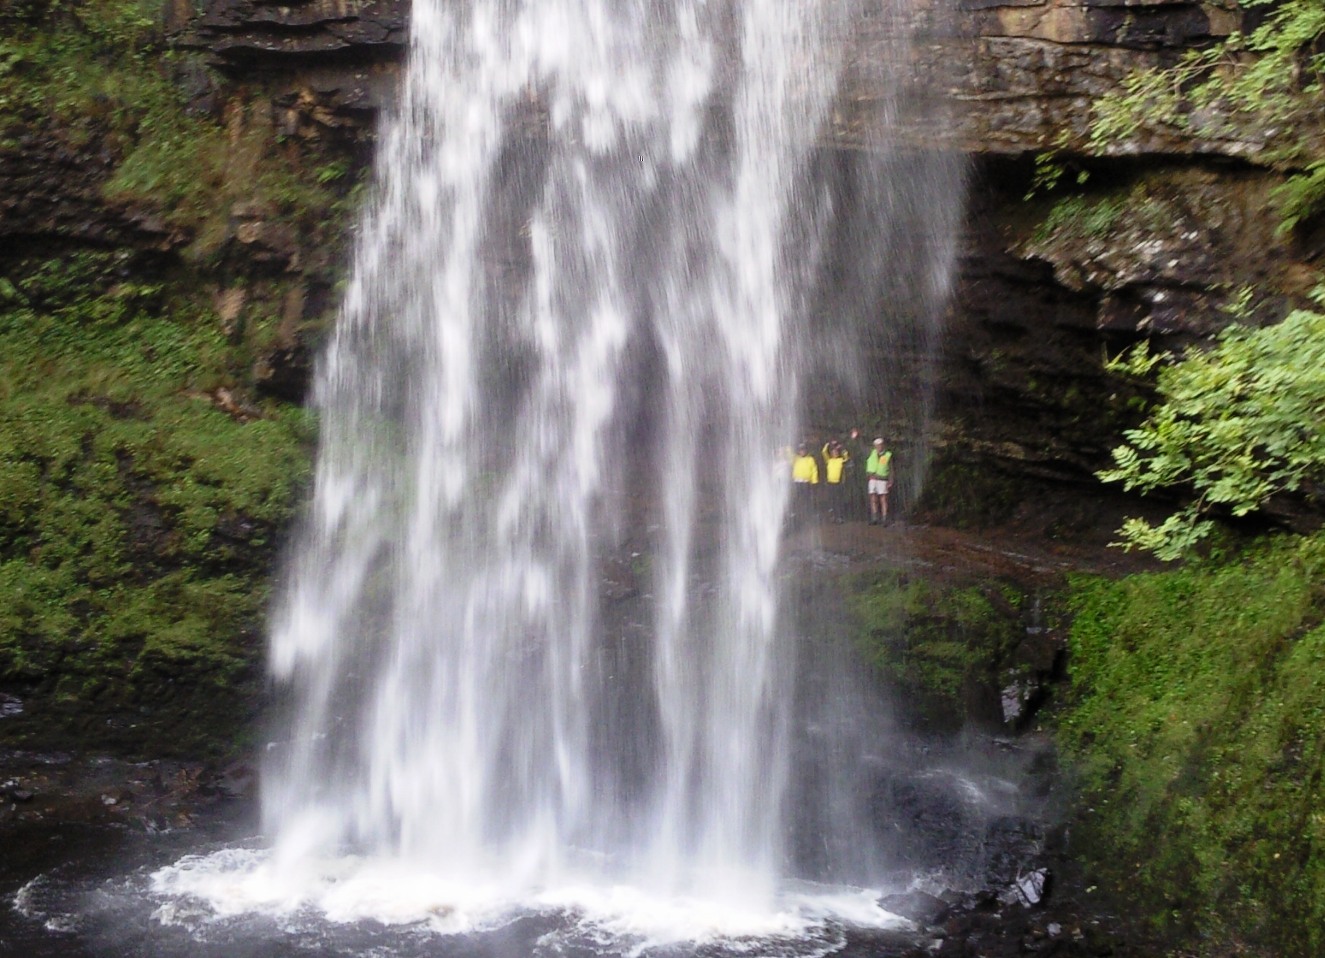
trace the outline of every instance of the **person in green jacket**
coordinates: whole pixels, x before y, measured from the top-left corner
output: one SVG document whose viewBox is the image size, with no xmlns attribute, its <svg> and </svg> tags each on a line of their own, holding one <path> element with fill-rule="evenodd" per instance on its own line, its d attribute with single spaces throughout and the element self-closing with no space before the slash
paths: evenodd
<svg viewBox="0 0 1325 958">
<path fill-rule="evenodd" d="M 869 512 L 869 523 L 873 525 L 886 523 L 888 515 L 888 495 L 891 483 L 890 479 L 892 452 L 886 449 L 883 438 L 875 438 L 865 466 Z"/>
</svg>

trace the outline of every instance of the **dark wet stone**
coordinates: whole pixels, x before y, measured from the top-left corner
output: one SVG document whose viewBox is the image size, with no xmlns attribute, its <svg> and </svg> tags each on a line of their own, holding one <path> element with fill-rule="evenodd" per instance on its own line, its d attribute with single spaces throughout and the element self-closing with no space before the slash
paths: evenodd
<svg viewBox="0 0 1325 958">
<path fill-rule="evenodd" d="M 950 911 L 950 905 L 941 898 L 918 890 L 912 890 L 905 893 L 886 896 L 879 900 L 879 905 L 887 911 L 922 925 L 932 925 L 942 923 Z"/>
<path fill-rule="evenodd" d="M 218 778 L 215 786 L 218 792 L 227 797 L 249 797 L 255 792 L 257 784 L 257 775 L 255 770 L 252 766 L 242 763 L 237 763 L 224 770 Z"/>
<path fill-rule="evenodd" d="M 201 15 L 192 21 L 183 39 L 184 45 L 207 48 L 222 63 L 239 67 L 257 61 L 302 60 L 311 56 L 354 63 L 401 55 L 404 51 L 409 6 L 399 0 L 371 0 L 356 4 L 338 4 L 306 0 L 280 3 L 257 0 L 207 0 Z"/>
</svg>

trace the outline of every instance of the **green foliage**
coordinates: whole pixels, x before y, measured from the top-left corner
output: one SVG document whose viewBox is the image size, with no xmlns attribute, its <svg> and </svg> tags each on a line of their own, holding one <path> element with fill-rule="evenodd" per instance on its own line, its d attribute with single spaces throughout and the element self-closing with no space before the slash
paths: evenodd
<svg viewBox="0 0 1325 958">
<path fill-rule="evenodd" d="M 988 679 L 1024 632 L 1020 617 L 1021 594 L 991 582 L 978 585 L 947 586 L 897 573 L 883 573 L 858 584 L 850 599 L 858 643 L 867 657 L 885 678 L 906 690 L 960 705 L 968 682 Z"/>
<path fill-rule="evenodd" d="M 1325 174 L 1313 131 L 1318 133 L 1324 88 L 1325 60 L 1321 40 L 1325 35 L 1325 6 L 1317 0 L 1241 0 L 1243 8 L 1272 7 L 1262 23 L 1248 34 L 1235 33 L 1214 47 L 1186 52 L 1176 65 L 1135 72 L 1124 81 L 1122 92 L 1097 100 L 1090 142 L 1095 149 L 1132 141 L 1145 132 L 1175 131 L 1180 134 L 1245 143 L 1266 161 L 1294 174 L 1277 196 L 1285 230 L 1316 210 L 1325 195 Z"/>
<path fill-rule="evenodd" d="M 1058 200 L 1051 208 L 1047 217 L 1038 227 L 1032 238 L 1032 242 L 1043 242 L 1052 237 L 1067 237 L 1084 239 L 1104 237 L 1116 226 L 1128 208 L 1128 202 L 1125 197 L 1114 195 L 1095 197 L 1080 195 L 1071 195 Z"/>
<path fill-rule="evenodd" d="M 308 468 L 303 414 L 269 403 L 258 421 L 239 423 L 214 407 L 203 391 L 228 382 L 229 347 L 218 334 L 216 317 L 197 301 L 187 282 L 124 282 L 121 274 L 137 275 L 117 253 L 86 253 L 29 265 L 15 274 L 12 296 L 0 308 L 0 678 L 47 686 L 58 678 L 60 695 L 78 697 L 77 676 L 128 695 L 154 677 L 160 662 L 174 662 L 179 673 L 224 688 L 253 661 L 241 640 L 259 627 L 275 535 L 287 520 Z"/>
<path fill-rule="evenodd" d="M 1149 910 L 1147 917 L 1162 928 L 1216 942 L 1221 938 L 1248 939 L 1292 955 L 1325 954 L 1325 625 L 1325 538 L 1281 539 L 1224 565 L 1206 564 L 1119 580 L 1079 579 L 1073 583 L 1074 622 L 1069 637 L 1073 701 L 1060 718 L 1062 744 L 1082 791 L 1075 843 L 1104 887 Z"/>
<path fill-rule="evenodd" d="M 52 1 L 41 16 L 7 26 L 0 39 L 0 129 L 7 131 L 38 120 L 45 125 L 60 123 L 77 128 L 86 117 L 131 121 L 137 101 L 153 86 L 154 71 L 141 69 L 167 53 L 159 22 L 159 6 L 138 0 L 98 0 L 82 3 Z"/>
<path fill-rule="evenodd" d="M 1285 231 L 1292 230 L 1325 206 L 1325 160 L 1318 160 L 1311 163 L 1304 172 L 1289 178 L 1271 192 L 1271 198 L 1277 204 L 1281 220 L 1281 229 Z"/>
<path fill-rule="evenodd" d="M 1055 192 L 1070 172 L 1068 166 L 1063 158 L 1063 148 L 1066 144 L 1060 142 L 1052 148 L 1037 153 L 1034 158 L 1034 168 L 1031 185 L 1024 197 L 1028 201 L 1041 194 Z M 1090 178 L 1089 170 L 1077 169 L 1072 177 L 1076 186 L 1083 186 Z"/>
<path fill-rule="evenodd" d="M 308 176 L 301 173 L 294 149 L 278 149 L 267 105 L 253 103 L 243 121 L 227 128 L 212 117 L 191 112 L 186 94 L 174 80 L 187 59 L 168 45 L 160 27 L 160 5 L 141 0 L 98 0 L 84 3 L 56 3 L 45 17 L 0 36 L 0 142 L 38 130 L 80 147 L 94 144 L 115 163 L 103 189 L 110 200 L 149 206 L 196 237 L 195 254 L 206 256 L 226 234 L 231 204 L 238 200 L 257 201 L 278 215 L 311 229 L 350 211 L 342 196 L 355 185 L 347 162 L 335 159 Z"/>
<path fill-rule="evenodd" d="M 317 182 L 322 184 L 331 183 L 342 180 L 349 176 L 351 172 L 348 162 L 342 159 L 332 161 L 320 167 L 315 173 L 314 177 Z"/>
<path fill-rule="evenodd" d="M 1115 467 L 1098 474 L 1106 482 L 1122 482 L 1127 490 L 1148 493 L 1164 489 L 1191 489 L 1192 500 L 1157 527 L 1141 519 L 1130 519 L 1121 530 L 1126 546 L 1147 549 L 1166 561 L 1184 556 L 1213 530 L 1211 514 L 1247 515 L 1278 493 L 1299 491 L 1325 472 L 1325 314 L 1299 309 L 1279 324 L 1259 329 L 1237 325 L 1226 328 L 1212 350 L 1189 350 L 1178 360 L 1168 354 L 1151 354 L 1144 344 L 1114 361 L 1109 368 L 1129 376 L 1144 377 L 1157 370 L 1158 401 L 1144 424 L 1125 433 L 1127 443 L 1112 450 Z"/>
<path fill-rule="evenodd" d="M 167 212 L 175 223 L 192 224 L 201 218 L 203 199 L 223 174 L 227 153 L 224 131 L 215 123 L 188 115 L 182 93 L 167 75 L 176 58 L 164 42 L 157 15 L 150 15 L 138 0 L 99 0 L 94 3 L 57 5 L 55 15 L 0 40 L 0 136 L 42 130 L 83 147 L 94 138 L 121 160 L 109 185 L 110 196 L 147 200 Z"/>
</svg>

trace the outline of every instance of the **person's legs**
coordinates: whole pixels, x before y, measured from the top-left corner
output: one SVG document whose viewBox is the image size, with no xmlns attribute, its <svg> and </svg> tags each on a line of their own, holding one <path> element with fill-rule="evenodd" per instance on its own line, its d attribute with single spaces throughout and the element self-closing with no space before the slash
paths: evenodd
<svg viewBox="0 0 1325 958">
<path fill-rule="evenodd" d="M 812 520 L 812 492 L 813 486 L 805 482 L 795 482 L 793 486 L 793 507 L 792 524 L 793 528 L 799 528 Z"/>
</svg>

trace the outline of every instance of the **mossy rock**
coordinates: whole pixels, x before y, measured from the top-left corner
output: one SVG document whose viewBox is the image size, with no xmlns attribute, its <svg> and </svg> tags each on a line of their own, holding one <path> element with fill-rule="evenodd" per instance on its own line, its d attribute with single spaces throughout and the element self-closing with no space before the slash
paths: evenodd
<svg viewBox="0 0 1325 958">
<path fill-rule="evenodd" d="M 1325 536 L 1266 542 L 1231 559 L 1113 581 L 1079 578 L 1073 588 L 1076 615 L 1069 641 L 1074 701 L 1061 718 L 1061 739 L 1081 796 L 1074 845 L 1102 888 L 1162 935 L 1188 940 L 1250 943 L 1277 955 L 1325 954 L 1325 709 Z"/>
<path fill-rule="evenodd" d="M 969 720 L 997 720 L 998 685 L 1012 664 L 1014 650 L 1026 633 L 1022 607 L 1026 596 L 1018 586 L 993 580 L 961 584 L 945 584 L 890 569 L 862 576 L 849 585 L 849 601 L 858 645 L 881 679 L 918 704 L 915 715 L 922 723 L 941 728 L 959 727 Z"/>
<path fill-rule="evenodd" d="M 221 337 L 218 320 L 187 274 L 141 272 L 133 285 L 121 278 L 127 261 L 117 253 L 81 253 L 73 256 L 11 263 L 7 301 L 0 308 L 0 685 L 30 702 L 29 714 L 46 714 L 52 740 L 80 728 L 84 747 L 127 743 L 137 728 L 142 750 L 176 753 L 186 744 L 215 751 L 237 733 L 233 716 L 252 714 L 242 701 L 251 694 L 274 554 L 309 475 L 310 422 L 300 409 L 273 401 L 247 403 L 240 418 L 212 400 L 220 384 L 237 390 L 236 347 Z M 20 733 L 26 742 L 41 731 L 29 727 Z M 20 735 L 7 724 L 0 733 Z"/>
</svg>

